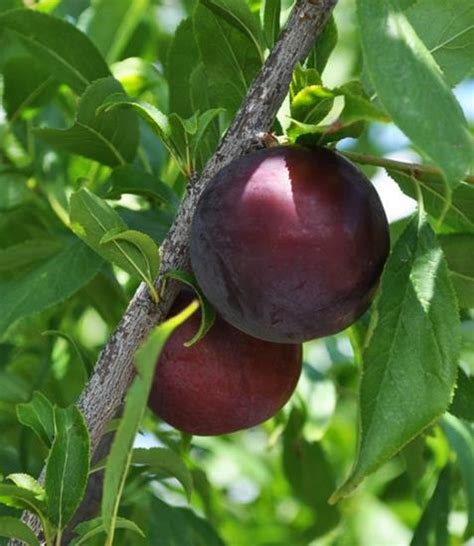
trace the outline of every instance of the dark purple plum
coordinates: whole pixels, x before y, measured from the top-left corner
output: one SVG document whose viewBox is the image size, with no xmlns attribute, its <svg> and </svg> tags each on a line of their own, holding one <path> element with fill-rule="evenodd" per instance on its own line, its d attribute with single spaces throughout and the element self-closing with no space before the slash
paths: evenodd
<svg viewBox="0 0 474 546">
<path fill-rule="evenodd" d="M 301 370 L 301 346 L 293 344 L 278 344 L 256 339 L 236 329 L 218 317 L 208 334 L 196 344 L 188 348 L 182 345 L 191 338 L 199 327 L 200 314 L 196 313 L 175 330 L 166 344 L 157 363 L 149 404 L 154 413 L 179 430 L 198 435 L 216 435 L 228 433 L 254 426 L 270 418 L 288 401 L 296 386 Z"/>
<path fill-rule="evenodd" d="M 387 218 L 377 193 L 365 175 L 338 153 L 324 148 L 309 149 L 297 147 L 281 146 L 256 152 L 235 160 L 219 172 L 211 182 L 199 201 L 193 220 L 190 245 L 193 270 L 204 293 L 225 320 L 247 334 L 269 341 L 285 343 L 297 343 L 335 333 L 347 327 L 366 311 L 374 296 L 390 248 Z"/>
</svg>

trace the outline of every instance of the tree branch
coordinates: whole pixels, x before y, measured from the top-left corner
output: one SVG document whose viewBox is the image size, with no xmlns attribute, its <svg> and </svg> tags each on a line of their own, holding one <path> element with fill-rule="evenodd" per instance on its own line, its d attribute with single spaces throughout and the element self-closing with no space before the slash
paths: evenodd
<svg viewBox="0 0 474 546">
<path fill-rule="evenodd" d="M 149 297 L 146 285 L 142 284 L 131 301 L 119 325 L 100 355 L 93 375 L 79 403 L 88 423 L 93 449 L 97 446 L 106 424 L 114 415 L 121 403 L 134 375 L 133 357 L 137 348 L 153 328 L 164 319 L 179 289 L 175 282 L 169 282 L 162 292 L 164 275 L 169 271 L 189 268 L 188 250 L 189 234 L 193 213 L 199 198 L 208 183 L 216 173 L 232 160 L 248 151 L 254 145 L 257 133 L 270 131 L 276 114 L 288 91 L 294 65 L 306 57 L 327 20 L 337 0 L 298 0 L 287 24 L 278 41 L 251 87 L 234 121 L 199 178 L 189 185 L 187 194 L 182 202 L 174 223 L 161 249 L 162 263 L 160 272 L 155 282 L 155 287 L 162 296 L 158 304 L 153 304 Z"/>
<path fill-rule="evenodd" d="M 168 281 L 165 288 L 163 283 L 167 271 L 189 269 L 188 245 L 191 222 L 198 201 L 206 186 L 216 173 L 232 160 L 248 152 L 255 144 L 259 134 L 270 132 L 277 112 L 287 93 L 295 64 L 305 59 L 338 0 L 297 0 L 289 19 L 276 44 L 250 88 L 240 109 L 213 156 L 209 160 L 201 175 L 191 182 L 168 235 L 161 248 L 161 268 L 154 285 L 161 297 L 157 305 L 150 299 L 147 287 L 142 283 L 133 297 L 118 326 L 101 353 L 92 376 L 79 402 L 79 406 L 87 421 L 91 437 L 92 451 L 96 450 L 108 421 L 113 418 L 121 404 L 135 373 L 133 358 L 138 347 L 156 325 L 164 320 L 179 289 L 176 281 Z M 38 529 L 33 520 L 28 516 L 27 521 L 33 528 Z M 19 543 L 12 540 L 11 546 Z"/>
</svg>

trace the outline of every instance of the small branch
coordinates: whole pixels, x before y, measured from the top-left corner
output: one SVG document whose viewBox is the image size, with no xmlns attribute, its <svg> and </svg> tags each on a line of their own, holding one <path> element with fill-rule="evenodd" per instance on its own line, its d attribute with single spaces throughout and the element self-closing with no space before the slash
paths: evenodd
<svg viewBox="0 0 474 546">
<path fill-rule="evenodd" d="M 409 163 L 402 162 L 375 156 L 351 152 L 339 152 L 352 161 L 360 164 L 376 166 L 400 171 L 408 174 L 416 179 L 417 178 L 424 174 L 432 174 L 441 177 L 443 176 L 441 170 L 433 166 Z M 466 175 L 462 180 L 474 185 L 474 175 Z"/>
</svg>

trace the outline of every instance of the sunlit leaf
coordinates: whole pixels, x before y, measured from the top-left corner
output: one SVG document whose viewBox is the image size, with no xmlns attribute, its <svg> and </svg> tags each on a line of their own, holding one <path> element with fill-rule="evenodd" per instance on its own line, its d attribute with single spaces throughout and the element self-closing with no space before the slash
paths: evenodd
<svg viewBox="0 0 474 546">
<path fill-rule="evenodd" d="M 416 34 L 407 17 L 393 0 L 380 0 L 375 3 L 370 0 L 358 0 L 357 9 L 365 61 L 373 85 L 382 104 L 402 131 L 437 165 L 443 170 L 450 185 L 454 187 L 458 184 L 472 162 L 473 146 L 462 111 L 444 80 L 442 74 L 425 45 Z M 399 71 L 403 65 L 403 74 Z"/>
<path fill-rule="evenodd" d="M 415 199 L 417 198 L 417 187 L 421 190 L 425 209 L 431 216 L 437 220 L 442 219 L 443 225 L 453 231 L 469 232 L 474 233 L 474 186 L 467 183 L 461 182 L 454 190 L 450 197 L 446 192 L 446 187 L 440 176 L 424 173 L 417 173 L 416 178 L 396 170 L 390 169 L 387 172 L 398 184 L 403 192 Z"/>
<path fill-rule="evenodd" d="M 456 299 L 442 251 L 426 219 L 422 216 L 413 220 L 396 243 L 383 274 L 379 293 L 371 313 L 371 321 L 363 355 L 363 373 L 360 390 L 360 435 L 358 455 L 350 476 L 334 498 L 348 494 L 369 474 L 373 472 L 428 426 L 448 408 L 455 385 L 458 355 L 460 346 L 460 327 Z"/>
<path fill-rule="evenodd" d="M 454 85 L 460 81 L 472 71 L 472 60 L 474 56 L 474 4 L 469 0 L 418 0 L 406 12 L 407 17 L 420 38 L 431 53 L 443 72 L 449 84 Z"/>
</svg>

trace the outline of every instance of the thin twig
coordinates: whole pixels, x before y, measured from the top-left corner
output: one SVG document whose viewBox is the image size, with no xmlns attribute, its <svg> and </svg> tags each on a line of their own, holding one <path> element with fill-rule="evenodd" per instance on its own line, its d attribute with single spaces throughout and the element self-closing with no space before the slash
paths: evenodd
<svg viewBox="0 0 474 546">
<path fill-rule="evenodd" d="M 399 171 L 406 173 L 415 178 L 418 178 L 424 174 L 430 174 L 442 177 L 443 175 L 440 169 L 433 166 L 402 162 L 385 158 L 352 152 L 345 151 L 340 153 L 352 161 L 360 164 L 376 166 Z M 464 181 L 474 185 L 474 175 L 467 175 L 463 177 Z"/>
</svg>

